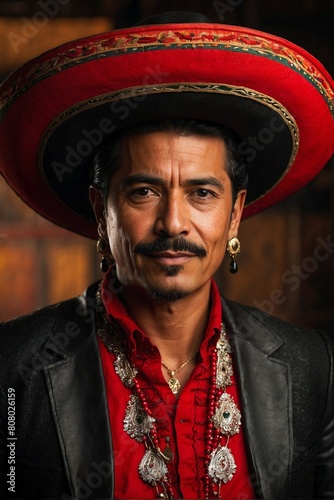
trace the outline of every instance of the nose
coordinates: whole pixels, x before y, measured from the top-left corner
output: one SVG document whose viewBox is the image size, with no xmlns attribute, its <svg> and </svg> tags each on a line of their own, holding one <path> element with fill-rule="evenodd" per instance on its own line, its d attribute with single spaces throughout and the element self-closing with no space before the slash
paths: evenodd
<svg viewBox="0 0 334 500">
<path fill-rule="evenodd" d="M 175 237 L 180 235 L 185 236 L 189 234 L 190 230 L 190 226 L 189 207 L 187 207 L 186 201 L 183 197 L 183 195 L 176 190 L 167 196 L 159 203 L 157 215 L 154 228 L 155 232 L 161 236 Z"/>
</svg>

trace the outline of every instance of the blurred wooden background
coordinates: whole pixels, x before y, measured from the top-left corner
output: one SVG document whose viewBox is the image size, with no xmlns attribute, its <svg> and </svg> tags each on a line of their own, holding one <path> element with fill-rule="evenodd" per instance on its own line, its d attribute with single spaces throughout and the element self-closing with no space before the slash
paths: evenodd
<svg viewBox="0 0 334 500">
<path fill-rule="evenodd" d="M 242 223 L 240 234 L 242 250 L 239 260 L 239 273 L 232 276 L 228 271 L 228 257 L 216 277 L 221 290 L 229 298 L 260 307 L 270 313 L 301 325 L 323 328 L 332 334 L 334 327 L 334 269 L 333 248 L 334 244 L 333 225 L 333 184 L 332 165 L 327 165 L 323 172 L 308 186 L 295 196 L 275 207 Z M 62 42 L 90 34 L 130 25 L 150 15 L 168 10 L 199 11 L 218 22 L 248 26 L 282 36 L 302 46 L 316 56 L 333 75 L 334 68 L 334 2 L 330 0 L 272 0 L 268 2 L 264 0 L 170 0 L 166 2 L 159 0 L 46 0 L 30 1 L 0 0 L 0 80 L 26 60 Z M 94 242 L 68 232 L 44 220 L 25 206 L 0 177 L 0 320 L 5 320 L 72 296 L 82 292 L 88 284 L 101 277 Z"/>
</svg>

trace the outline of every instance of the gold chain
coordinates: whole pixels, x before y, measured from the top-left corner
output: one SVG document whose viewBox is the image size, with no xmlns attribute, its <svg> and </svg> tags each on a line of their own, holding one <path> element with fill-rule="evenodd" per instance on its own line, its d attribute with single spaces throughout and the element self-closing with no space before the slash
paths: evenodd
<svg viewBox="0 0 334 500">
<path fill-rule="evenodd" d="M 177 394 L 181 387 L 181 385 L 178 379 L 173 376 L 178 372 L 185 366 L 194 358 L 198 351 L 198 349 L 197 349 L 188 360 L 187 360 L 177 368 L 173 370 L 167 367 L 165 363 L 161 361 L 162 366 L 166 369 L 168 374 L 171 378 L 168 382 L 168 384 L 173 394 Z"/>
</svg>

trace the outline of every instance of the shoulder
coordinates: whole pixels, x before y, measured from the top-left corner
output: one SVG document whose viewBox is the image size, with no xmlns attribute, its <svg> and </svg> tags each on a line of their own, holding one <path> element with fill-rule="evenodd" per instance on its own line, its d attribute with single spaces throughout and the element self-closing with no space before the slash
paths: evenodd
<svg viewBox="0 0 334 500">
<path fill-rule="evenodd" d="M 315 407 L 324 412 L 333 407 L 333 374 L 334 366 L 332 341 L 327 334 L 321 331 L 303 328 L 269 315 L 256 308 L 229 301 L 223 300 L 223 316 L 227 331 L 230 335 L 238 370 L 245 370 L 248 376 L 253 369 L 262 377 L 275 377 L 275 373 L 281 373 L 280 377 L 275 379 L 278 384 L 281 376 L 288 382 L 291 393 L 291 397 L 296 401 L 302 402 L 301 411 L 308 407 L 311 415 Z"/>
<path fill-rule="evenodd" d="M 286 359 L 303 359 L 315 360 L 328 366 L 333 355 L 333 341 L 328 334 L 320 330 L 310 329 L 298 326 L 268 314 L 255 307 L 244 305 L 230 300 L 222 299 L 223 307 L 223 315 L 231 327 L 232 331 L 240 338 L 250 341 L 253 345 L 262 350 L 266 349 L 269 355 L 274 352 Z"/>
<path fill-rule="evenodd" d="M 42 369 L 46 364 L 67 356 L 72 348 L 91 333 L 95 312 L 95 298 L 96 285 L 92 285 L 82 295 L 41 309 L 21 317 L 10 320 L 0 324 L 0 375 L 7 373 L 19 366 L 33 366 L 38 370 Z"/>
<path fill-rule="evenodd" d="M 0 335 L 1 335 L 8 331 L 12 333 L 15 331 L 19 332 L 23 330 L 27 332 L 28 326 L 34 330 L 42 325 L 49 326 L 55 323 L 58 317 L 63 314 L 74 314 L 83 315 L 85 312 L 88 313 L 90 309 L 95 307 L 95 294 L 99 283 L 94 283 L 80 295 L 64 301 L 44 307 L 30 313 L 4 322 L 0 322 Z"/>
</svg>

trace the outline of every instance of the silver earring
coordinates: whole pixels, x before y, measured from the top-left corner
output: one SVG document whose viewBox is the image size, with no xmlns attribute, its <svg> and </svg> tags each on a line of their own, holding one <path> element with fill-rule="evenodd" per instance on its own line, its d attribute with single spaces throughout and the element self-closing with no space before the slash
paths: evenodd
<svg viewBox="0 0 334 500">
<path fill-rule="evenodd" d="M 235 274 L 238 270 L 238 265 L 236 260 L 236 256 L 240 251 L 241 246 L 240 243 L 239 239 L 237 237 L 233 237 L 228 241 L 227 246 L 227 251 L 228 253 L 231 258 L 231 262 L 229 267 L 229 271 L 233 274 Z"/>
</svg>

